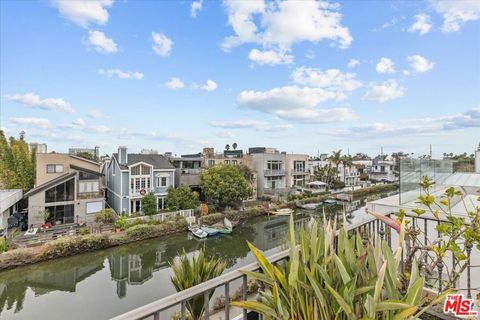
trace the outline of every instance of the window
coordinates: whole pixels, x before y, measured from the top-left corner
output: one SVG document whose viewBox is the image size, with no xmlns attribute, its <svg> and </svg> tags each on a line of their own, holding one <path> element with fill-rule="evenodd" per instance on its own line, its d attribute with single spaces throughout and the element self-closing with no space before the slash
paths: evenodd
<svg viewBox="0 0 480 320">
<path fill-rule="evenodd" d="M 270 170 L 281 170 L 282 168 L 282 161 L 276 160 L 269 160 L 271 161 L 267 161 L 267 169 Z"/>
<path fill-rule="evenodd" d="M 71 205 L 51 206 L 45 207 L 45 210 L 49 212 L 49 216 L 46 221 L 56 224 L 73 223 L 74 221 L 74 206 L 73 204 Z"/>
<path fill-rule="evenodd" d="M 98 181 L 86 181 L 84 182 L 79 182 L 79 193 L 94 193 L 99 192 L 99 185 Z"/>
<path fill-rule="evenodd" d="M 157 177 L 157 186 L 160 187 L 167 187 L 168 185 L 168 177 Z"/>
<path fill-rule="evenodd" d="M 158 205 L 157 209 L 160 210 L 166 209 L 165 208 L 165 198 L 161 197 L 163 198 L 157 198 L 158 202 L 157 200 Z"/>
<path fill-rule="evenodd" d="M 47 173 L 63 173 L 64 171 L 64 166 L 60 164 L 47 164 Z"/>
<path fill-rule="evenodd" d="M 86 172 L 80 171 L 79 174 L 79 180 L 97 180 L 98 178 L 98 176 L 94 174 Z"/>
<path fill-rule="evenodd" d="M 305 161 L 294 161 L 294 171 L 299 172 L 304 172 L 305 170 Z"/>
<path fill-rule="evenodd" d="M 51 188 L 47 189 L 45 192 L 45 202 L 48 203 L 64 201 L 73 201 L 74 199 L 74 179 L 71 179 L 71 180 Z"/>
<path fill-rule="evenodd" d="M 215 165 L 215 160 L 208 160 L 208 166 L 210 167 Z"/>
</svg>

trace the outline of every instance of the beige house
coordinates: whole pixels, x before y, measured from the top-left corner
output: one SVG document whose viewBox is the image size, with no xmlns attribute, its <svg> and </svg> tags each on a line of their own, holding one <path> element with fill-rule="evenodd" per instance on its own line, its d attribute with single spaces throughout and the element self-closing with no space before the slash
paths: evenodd
<svg viewBox="0 0 480 320">
<path fill-rule="evenodd" d="M 99 163 L 79 157 L 67 154 L 49 153 L 49 154 L 36 154 L 36 180 L 35 187 L 24 195 L 28 200 L 28 220 L 30 225 L 38 226 L 45 222 L 49 222 L 56 225 L 61 224 L 92 222 L 96 213 L 105 207 L 104 194 Z"/>
</svg>

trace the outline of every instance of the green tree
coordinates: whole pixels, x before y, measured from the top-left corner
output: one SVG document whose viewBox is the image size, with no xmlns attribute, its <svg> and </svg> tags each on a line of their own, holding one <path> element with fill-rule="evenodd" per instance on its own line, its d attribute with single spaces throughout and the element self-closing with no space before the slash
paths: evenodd
<svg viewBox="0 0 480 320">
<path fill-rule="evenodd" d="M 248 182 L 237 167 L 232 165 L 219 165 L 210 168 L 202 173 L 201 178 L 201 186 L 208 199 L 220 208 L 224 208 L 228 206 L 234 206 L 242 200 L 247 198 L 251 193 L 251 189 Z"/>
<path fill-rule="evenodd" d="M 338 169 L 339 165 L 342 161 L 342 156 L 341 154 L 342 150 L 340 149 L 337 151 L 332 151 L 332 153 L 329 157 L 328 160 L 334 164 L 337 172 L 338 174 Z"/>
<path fill-rule="evenodd" d="M 357 153 L 353 156 L 353 160 L 355 161 L 360 160 L 368 160 L 372 159 L 366 154 L 364 153 Z"/>
<path fill-rule="evenodd" d="M 19 139 L 12 137 L 7 141 L 4 132 L 0 129 L 0 179 L 6 189 L 23 189 L 25 192 L 33 187 L 35 178 L 35 148 L 31 152 L 27 145 L 22 134 Z"/>
<path fill-rule="evenodd" d="M 141 201 L 142 203 L 142 210 L 145 215 L 149 215 L 149 216 L 153 215 L 157 213 L 157 199 L 153 192 L 149 192 L 149 193 L 144 195 Z"/>
<path fill-rule="evenodd" d="M 94 161 L 95 159 L 94 155 L 92 153 L 88 152 L 78 152 L 76 155 L 76 156 L 84 158 L 88 160 L 90 160 Z"/>
<path fill-rule="evenodd" d="M 228 143 L 225 147 L 226 150 L 228 151 L 230 149 L 230 145 Z"/>
<path fill-rule="evenodd" d="M 187 186 L 181 186 L 175 189 L 171 185 L 168 189 L 168 193 L 166 199 L 167 208 L 172 211 L 190 209 L 194 209 L 198 207 L 200 203 L 199 200 L 199 194 L 193 191 Z"/>
<path fill-rule="evenodd" d="M 346 169 L 347 167 L 351 169 L 351 168 L 353 165 L 353 160 L 351 156 L 350 155 L 346 155 L 341 157 L 341 161 L 343 165 L 343 181 L 345 185 L 346 183 Z"/>
</svg>

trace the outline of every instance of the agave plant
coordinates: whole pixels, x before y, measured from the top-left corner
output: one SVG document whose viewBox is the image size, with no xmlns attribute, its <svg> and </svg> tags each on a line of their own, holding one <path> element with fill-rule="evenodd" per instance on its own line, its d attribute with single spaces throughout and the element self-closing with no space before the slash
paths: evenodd
<svg viewBox="0 0 480 320">
<path fill-rule="evenodd" d="M 288 261 L 275 265 L 269 262 L 262 253 L 249 242 L 249 246 L 259 264 L 261 272 L 242 271 L 253 279 L 259 280 L 265 289 L 260 294 L 260 301 L 243 301 L 230 303 L 235 306 L 255 311 L 263 315 L 265 319 L 372 319 L 416 319 L 430 307 L 442 301 L 449 291 L 443 293 L 428 303 L 423 295 L 424 278 L 420 276 L 415 265 L 410 276 L 408 288 L 403 291 L 400 281 L 399 266 L 402 254 L 402 242 L 394 253 L 386 243 L 378 239 L 371 239 L 365 243 L 359 233 L 351 234 L 344 228 L 340 229 L 337 240 L 335 229 L 329 222 L 320 226 L 316 221 L 309 228 L 300 230 L 298 234 L 299 242 L 298 246 L 293 226 L 293 218 L 291 218 L 288 240 L 290 253 Z M 404 222 L 400 229 L 400 239 L 404 238 Z"/>
<path fill-rule="evenodd" d="M 225 263 L 216 259 L 206 259 L 204 250 L 202 248 L 198 255 L 191 258 L 188 257 L 185 251 L 173 260 L 170 264 L 174 274 L 171 278 L 171 281 L 178 292 L 189 288 L 221 275 L 226 267 Z M 201 319 L 204 312 L 204 295 L 201 295 L 186 302 L 186 307 L 189 314 L 189 318 L 194 320 Z M 210 298 L 213 294 L 213 291 L 210 292 Z"/>
</svg>

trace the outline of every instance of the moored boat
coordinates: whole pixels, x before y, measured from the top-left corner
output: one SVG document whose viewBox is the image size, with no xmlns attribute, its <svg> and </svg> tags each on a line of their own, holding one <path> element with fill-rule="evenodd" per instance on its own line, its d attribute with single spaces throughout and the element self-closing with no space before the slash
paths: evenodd
<svg viewBox="0 0 480 320">
<path fill-rule="evenodd" d="M 218 232 L 218 233 L 223 234 L 231 234 L 233 229 L 233 226 L 229 219 L 225 218 L 224 219 L 224 228 L 217 228 Z"/>
<path fill-rule="evenodd" d="M 326 204 L 330 204 L 328 205 L 335 204 L 338 202 L 336 200 L 332 199 L 328 199 L 323 202 Z"/>
<path fill-rule="evenodd" d="M 294 211 L 293 209 L 287 208 L 283 208 L 272 212 L 273 215 L 283 216 L 287 216 L 291 215 Z"/>
<path fill-rule="evenodd" d="M 202 226 L 201 229 L 202 230 L 207 233 L 208 236 L 213 236 L 219 233 L 219 229 L 214 228 L 212 227 Z"/>
<path fill-rule="evenodd" d="M 208 235 L 208 233 L 200 228 L 198 227 L 191 227 L 189 229 L 194 236 L 201 239 L 206 238 Z"/>
</svg>

